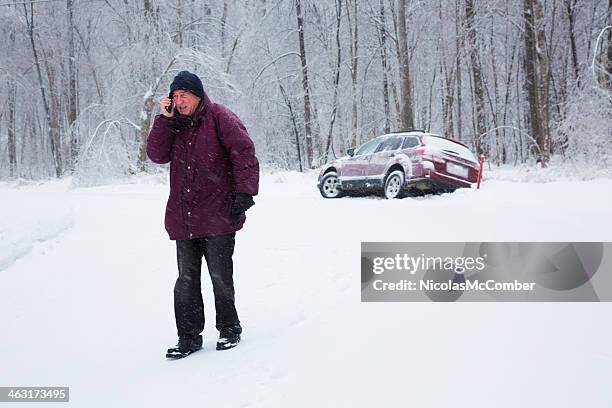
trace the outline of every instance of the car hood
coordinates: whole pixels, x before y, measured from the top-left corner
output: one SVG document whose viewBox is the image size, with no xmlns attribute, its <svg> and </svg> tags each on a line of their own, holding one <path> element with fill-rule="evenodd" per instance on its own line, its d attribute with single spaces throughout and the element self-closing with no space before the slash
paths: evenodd
<svg viewBox="0 0 612 408">
<path fill-rule="evenodd" d="M 353 157 L 347 155 L 336 159 L 326 164 L 325 167 L 336 164 L 337 163 L 341 163 L 349 160 Z"/>
</svg>

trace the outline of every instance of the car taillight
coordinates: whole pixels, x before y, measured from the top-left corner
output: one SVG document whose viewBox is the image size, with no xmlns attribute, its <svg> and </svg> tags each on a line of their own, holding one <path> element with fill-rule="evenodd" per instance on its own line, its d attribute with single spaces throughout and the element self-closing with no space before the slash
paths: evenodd
<svg viewBox="0 0 612 408">
<path fill-rule="evenodd" d="M 417 149 L 416 152 L 417 155 L 424 156 L 426 151 L 424 150 L 426 149 Z"/>
</svg>

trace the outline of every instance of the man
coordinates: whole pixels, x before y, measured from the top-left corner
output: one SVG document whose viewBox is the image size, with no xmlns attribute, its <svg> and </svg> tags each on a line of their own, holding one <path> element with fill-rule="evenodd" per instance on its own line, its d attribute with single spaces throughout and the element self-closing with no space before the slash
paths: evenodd
<svg viewBox="0 0 612 408">
<path fill-rule="evenodd" d="M 237 116 L 224 106 L 211 102 L 205 92 L 198 76 L 187 71 L 180 71 L 171 83 L 169 96 L 161 100 L 161 114 L 156 117 L 148 138 L 147 153 L 152 161 L 159 164 L 170 163 L 170 192 L 165 215 L 165 226 L 171 240 L 176 240 L 177 256 L 179 275 L 174 288 L 174 309 L 179 340 L 177 346 L 168 350 L 166 358 L 182 358 L 202 348 L 202 332 L 204 328 L 204 312 L 201 288 L 201 272 L 202 256 L 206 261 L 213 286 L 216 314 L 216 327 L 220 333 L 216 350 L 225 350 L 236 346 L 240 340 L 242 330 L 235 306 L 232 257 L 234 249 L 235 232 L 241 229 L 245 221 L 245 211 L 254 204 L 252 197 L 258 193 L 259 165 L 252 142 L 246 129 Z"/>
</svg>

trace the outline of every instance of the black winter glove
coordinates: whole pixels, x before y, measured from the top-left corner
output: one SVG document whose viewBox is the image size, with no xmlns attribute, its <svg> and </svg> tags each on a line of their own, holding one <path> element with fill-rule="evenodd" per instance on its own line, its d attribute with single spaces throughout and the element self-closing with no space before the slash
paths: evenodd
<svg viewBox="0 0 612 408">
<path fill-rule="evenodd" d="M 236 225 L 240 223 L 240 219 L 242 214 L 251 207 L 255 204 L 252 196 L 248 194 L 244 193 L 236 193 L 235 196 L 230 213 L 230 218 L 233 224 Z"/>
</svg>

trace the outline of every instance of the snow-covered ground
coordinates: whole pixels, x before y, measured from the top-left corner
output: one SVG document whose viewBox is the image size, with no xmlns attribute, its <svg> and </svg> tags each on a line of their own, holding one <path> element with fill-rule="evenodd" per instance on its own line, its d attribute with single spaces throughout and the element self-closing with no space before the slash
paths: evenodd
<svg viewBox="0 0 612 408">
<path fill-rule="evenodd" d="M 103 187 L 70 189 L 68 180 L 36 185 L 0 184 L 0 325 L 0 386 L 69 386 L 71 407 L 340 407 L 402 406 L 425 407 L 612 407 L 612 304 L 606 303 L 360 303 L 360 241 L 612 241 L 612 179 L 547 182 L 511 182 L 507 172 L 493 173 L 481 190 L 461 190 L 447 195 L 391 201 L 378 198 L 322 199 L 314 186 L 316 174 L 278 173 L 263 175 L 255 207 L 249 211 L 245 229 L 237 234 L 235 270 L 238 309 L 244 328 L 243 342 L 235 350 L 215 352 L 214 307 L 209 279 L 203 279 L 207 317 L 204 349 L 185 360 L 165 361 L 165 349 L 176 342 L 171 292 L 176 275 L 174 246 L 163 229 L 163 214 L 169 186 L 148 178 Z"/>
</svg>

